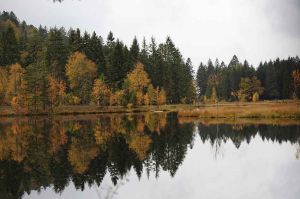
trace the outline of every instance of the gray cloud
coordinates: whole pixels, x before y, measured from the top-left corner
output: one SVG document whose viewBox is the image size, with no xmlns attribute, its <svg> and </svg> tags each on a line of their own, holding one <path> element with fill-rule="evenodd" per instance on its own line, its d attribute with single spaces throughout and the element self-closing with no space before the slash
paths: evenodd
<svg viewBox="0 0 300 199">
<path fill-rule="evenodd" d="M 205 62 L 210 58 L 215 59 L 216 57 L 228 63 L 233 54 L 237 54 L 240 60 L 246 59 L 256 66 L 260 61 L 291 56 L 300 55 L 300 4 L 298 0 L 207 0 L 200 1 L 196 0 L 188 0 L 184 1 L 176 0 L 85 0 L 78 1 L 72 0 L 66 0 L 61 3 L 54 3 L 50 0 L 26 0 L 26 4 L 21 0 L 15 0 L 5 1 L 1 0 L 1 9 L 15 12 L 21 20 L 26 20 L 29 24 L 38 25 L 54 26 L 77 27 L 90 32 L 94 30 L 105 38 L 108 32 L 112 30 L 116 36 L 120 38 L 129 46 L 135 34 L 141 42 L 143 35 L 149 40 L 152 35 L 159 41 L 163 41 L 169 34 L 180 49 L 185 58 L 190 57 L 196 66 L 201 62 Z"/>
</svg>

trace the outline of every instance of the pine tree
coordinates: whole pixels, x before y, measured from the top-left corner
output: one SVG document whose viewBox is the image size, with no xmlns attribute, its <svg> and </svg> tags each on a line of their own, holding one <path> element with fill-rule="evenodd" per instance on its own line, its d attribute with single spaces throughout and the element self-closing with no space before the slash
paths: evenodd
<svg viewBox="0 0 300 199">
<path fill-rule="evenodd" d="M 75 51 L 80 51 L 82 50 L 83 42 L 81 36 L 80 30 L 77 27 L 76 31 L 72 29 L 71 28 L 68 34 L 69 36 L 68 40 L 68 44 L 69 52 L 72 53 L 77 52 Z"/>
<path fill-rule="evenodd" d="M 48 82 L 47 78 L 48 74 L 47 68 L 46 64 L 44 60 L 39 60 L 39 61 L 28 66 L 25 78 L 27 83 L 27 91 L 26 89 L 28 100 L 28 104 L 31 110 L 36 112 L 40 109 L 46 110 L 46 106 L 48 105 L 48 96 L 47 92 Z"/>
<path fill-rule="evenodd" d="M 126 76 L 126 74 L 130 71 L 127 71 L 125 66 L 126 64 L 126 60 L 123 51 L 123 45 L 118 39 L 111 55 L 107 64 L 107 76 L 110 87 L 114 90 L 121 87 L 123 80 Z"/>
<path fill-rule="evenodd" d="M 64 33 L 62 29 L 61 29 L 53 28 L 55 29 L 51 29 L 48 35 L 48 37 L 46 47 L 46 63 L 52 76 L 57 79 L 60 80 L 64 80 L 65 78 L 65 65 L 67 57 L 67 49 L 64 40 Z"/>
<path fill-rule="evenodd" d="M 199 89 L 199 94 L 198 92 L 199 97 L 204 96 L 206 92 L 207 84 L 207 70 L 205 66 L 204 66 L 202 62 L 201 62 L 198 68 L 196 77 L 198 89 Z"/>
<path fill-rule="evenodd" d="M 10 26 L 9 26 L 6 31 L 5 31 L 1 34 L 0 35 L 0 66 L 5 66 L 16 63 L 18 61 L 19 57 L 19 46 L 15 33 L 14 29 Z"/>
<path fill-rule="evenodd" d="M 270 61 L 267 65 L 266 72 L 265 87 L 268 100 L 269 99 L 273 99 L 278 98 L 279 95 L 277 81 L 276 75 L 276 71 L 272 61 Z"/>
<path fill-rule="evenodd" d="M 134 66 L 137 62 L 139 58 L 139 45 L 136 37 L 134 37 L 131 47 L 130 46 L 129 56 L 128 65 L 129 63 L 128 70 L 129 71 L 131 71 L 132 70 Z"/>
</svg>

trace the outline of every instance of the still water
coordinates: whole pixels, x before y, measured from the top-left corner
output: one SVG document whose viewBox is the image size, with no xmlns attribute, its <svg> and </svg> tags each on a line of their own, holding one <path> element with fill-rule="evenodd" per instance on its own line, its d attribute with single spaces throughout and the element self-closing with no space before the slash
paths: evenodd
<svg viewBox="0 0 300 199">
<path fill-rule="evenodd" d="M 267 124 L 258 123 L 246 124 L 241 123 L 225 124 L 217 122 L 186 121 L 177 118 L 175 114 L 138 114 L 136 115 L 104 115 L 82 116 L 64 116 L 52 118 L 0 118 L 0 198 L 49 199 L 71 198 L 75 199 L 128 198 L 132 199 L 149 198 L 262 198 L 271 198 L 300 199 L 300 135 L 298 126 L 296 122 L 275 122 Z"/>
</svg>

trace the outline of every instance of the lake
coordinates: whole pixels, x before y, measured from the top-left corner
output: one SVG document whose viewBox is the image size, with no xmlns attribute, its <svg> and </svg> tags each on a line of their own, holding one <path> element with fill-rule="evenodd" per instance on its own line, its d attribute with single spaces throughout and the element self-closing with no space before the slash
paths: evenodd
<svg viewBox="0 0 300 199">
<path fill-rule="evenodd" d="M 212 120 L 205 121 L 177 118 L 177 114 L 155 113 L 124 115 L 120 114 L 63 116 L 47 117 L 15 118 L 0 118 L 0 198 L 44 199 L 79 198 L 99 199 L 104 198 L 112 198 L 116 199 L 127 198 L 133 199 L 148 198 L 231 198 L 275 198 L 296 199 L 300 198 L 300 131 L 296 121 L 288 122 L 275 121 L 271 122 L 241 122 L 237 121 L 229 123 Z"/>
</svg>

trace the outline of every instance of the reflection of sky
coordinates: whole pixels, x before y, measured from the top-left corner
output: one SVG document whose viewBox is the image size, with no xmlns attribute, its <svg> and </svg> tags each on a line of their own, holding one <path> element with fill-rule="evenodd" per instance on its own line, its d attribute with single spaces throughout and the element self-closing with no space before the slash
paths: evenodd
<svg viewBox="0 0 300 199">
<path fill-rule="evenodd" d="M 116 194 L 113 198 L 119 199 L 124 198 L 136 199 L 145 198 L 222 198 L 238 199 L 243 198 L 272 198 L 298 199 L 300 195 L 300 160 L 295 159 L 296 146 L 285 142 L 281 144 L 270 141 L 264 141 L 258 136 L 252 139 L 249 145 L 244 141 L 238 150 L 230 140 L 222 144 L 217 155 L 215 155 L 215 149 L 207 141 L 204 145 L 197 135 L 193 149 L 189 149 L 186 157 L 183 163 L 179 168 L 173 179 L 168 172 L 160 172 L 160 176 L 157 180 L 152 172 L 148 180 L 146 172 L 143 173 L 140 181 L 133 170 L 127 175 L 129 181 L 120 186 Z M 26 195 L 24 198 L 29 199 L 41 198 L 42 199 L 63 198 L 82 199 L 80 198 L 98 199 L 97 190 L 100 192 L 101 198 L 106 198 L 107 188 L 113 187 L 109 175 L 106 175 L 100 187 L 85 188 L 84 192 L 76 191 L 72 183 L 64 191 L 61 195 L 54 193 L 51 187 L 38 193 L 33 191 L 30 196 Z"/>
</svg>

